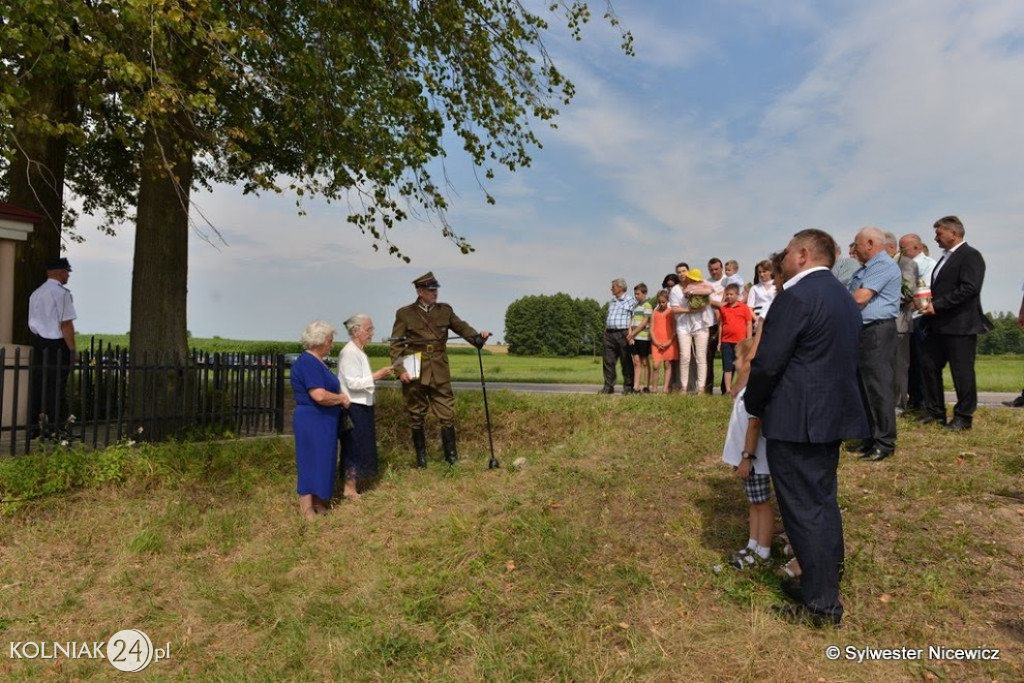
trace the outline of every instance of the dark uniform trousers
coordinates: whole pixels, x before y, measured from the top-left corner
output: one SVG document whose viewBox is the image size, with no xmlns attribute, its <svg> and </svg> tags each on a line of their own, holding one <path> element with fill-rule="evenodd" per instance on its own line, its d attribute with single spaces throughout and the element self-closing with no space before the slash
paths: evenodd
<svg viewBox="0 0 1024 683">
<path fill-rule="evenodd" d="M 55 339 L 47 339 L 32 333 L 31 340 L 33 349 L 31 365 L 31 384 L 28 421 L 32 430 L 40 426 L 40 413 L 46 413 L 45 422 L 49 428 L 58 428 L 62 425 L 67 409 L 66 386 L 71 370 L 71 352 L 63 338 Z"/>
</svg>

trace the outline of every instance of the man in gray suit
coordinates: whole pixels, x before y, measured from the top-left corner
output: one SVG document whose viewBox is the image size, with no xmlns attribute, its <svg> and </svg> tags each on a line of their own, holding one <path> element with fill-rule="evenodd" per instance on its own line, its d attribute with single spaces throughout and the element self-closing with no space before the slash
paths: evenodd
<svg viewBox="0 0 1024 683">
<path fill-rule="evenodd" d="M 897 340 L 894 388 L 896 399 L 896 412 L 901 414 L 908 409 L 911 344 L 914 328 L 914 323 L 912 315 L 914 310 L 913 295 L 919 275 L 919 266 L 912 256 L 899 252 L 897 238 L 892 232 L 885 232 L 885 249 L 888 254 L 897 261 L 901 274 L 901 296 L 899 314 L 896 321 L 897 331 Z"/>
<path fill-rule="evenodd" d="M 787 246 L 782 271 L 785 282 L 764 322 L 762 337 L 752 365 L 745 397 L 747 413 L 761 418 L 763 434 L 767 441 L 767 455 L 783 522 L 802 569 L 801 585 L 787 584 L 783 589 L 797 603 L 777 610 L 785 620 L 806 620 L 817 626 L 838 625 L 844 611 L 839 599 L 839 581 L 845 556 L 842 525 L 837 499 L 837 472 L 841 440 L 867 437 L 869 432 L 858 385 L 857 368 L 862 313 L 845 287 L 829 272 L 835 260 L 835 241 L 826 232 L 811 229 L 798 232 Z"/>
</svg>

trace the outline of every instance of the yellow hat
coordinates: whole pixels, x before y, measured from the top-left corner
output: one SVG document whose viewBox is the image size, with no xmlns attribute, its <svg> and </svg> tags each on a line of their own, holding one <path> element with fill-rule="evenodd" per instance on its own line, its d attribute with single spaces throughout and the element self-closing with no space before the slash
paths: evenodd
<svg viewBox="0 0 1024 683">
<path fill-rule="evenodd" d="M 685 276 L 686 279 L 691 280 L 695 282 L 702 282 L 703 278 L 700 269 L 696 268 L 690 268 L 687 272 Z"/>
</svg>

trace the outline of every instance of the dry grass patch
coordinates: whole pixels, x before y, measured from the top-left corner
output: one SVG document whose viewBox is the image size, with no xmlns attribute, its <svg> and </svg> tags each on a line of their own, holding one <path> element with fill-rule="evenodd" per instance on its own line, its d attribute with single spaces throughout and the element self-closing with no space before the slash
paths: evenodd
<svg viewBox="0 0 1024 683">
<path fill-rule="evenodd" d="M 426 471 L 414 470 L 396 393 L 383 392 L 379 413 L 383 475 L 359 503 L 341 502 L 331 514 L 306 525 L 296 511 L 291 444 L 288 439 L 143 450 L 150 467 L 135 466 L 121 484 L 90 485 L 9 509 L 0 534 L 0 626 L 7 641 L 101 640 L 122 628 L 139 628 L 172 648 L 172 659 L 151 665 L 147 673 L 168 678 L 414 680 L 818 680 L 1021 679 L 1024 590 L 1019 531 L 1024 515 L 1019 442 L 1024 415 L 1011 411 L 983 411 L 969 435 L 949 435 L 902 422 L 898 456 L 878 464 L 843 458 L 840 480 L 849 559 L 843 588 L 848 617 L 838 632 L 780 624 L 768 610 L 782 601 L 773 573 L 711 572 L 745 537 L 745 501 L 739 485 L 719 459 L 729 401 L 716 397 L 519 396 L 496 391 L 490 396 L 496 451 L 505 468 L 487 471 L 487 439 L 480 396 L 459 396 L 461 461 L 453 471 L 440 462 L 438 437 L 431 433 L 432 462 Z M 853 662 L 826 660 L 824 649 L 833 644 L 843 647 L 1001 647 L 999 662 Z M 55 679 L 114 676 L 106 662 L 0 661 L 4 677 Z M 522 470 L 508 467 L 519 456 L 527 459 Z"/>
</svg>

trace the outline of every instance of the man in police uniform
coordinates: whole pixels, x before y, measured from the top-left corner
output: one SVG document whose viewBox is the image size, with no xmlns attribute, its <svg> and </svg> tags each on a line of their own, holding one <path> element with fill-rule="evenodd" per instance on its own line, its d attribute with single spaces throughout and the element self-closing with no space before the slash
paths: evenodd
<svg viewBox="0 0 1024 683">
<path fill-rule="evenodd" d="M 41 423 L 45 424 L 47 430 L 58 429 L 62 426 L 66 405 L 65 388 L 75 355 L 75 335 L 74 322 L 76 314 L 71 293 L 65 286 L 69 278 L 71 267 L 66 257 L 46 261 L 47 280 L 31 294 L 29 302 L 29 317 L 28 322 L 33 350 L 32 359 L 32 380 L 29 417 L 32 425 L 33 436 L 41 435 L 39 429 Z M 40 418 L 41 412 L 46 414 L 45 421 Z"/>
<path fill-rule="evenodd" d="M 431 271 L 413 281 L 417 294 L 417 301 L 396 311 L 396 318 L 392 332 L 391 357 L 393 363 L 397 363 L 402 357 L 419 352 L 422 358 L 419 377 L 413 378 L 405 368 L 397 367 L 411 427 L 418 467 L 426 467 L 427 461 L 424 428 L 425 418 L 429 409 L 441 423 L 442 444 L 446 461 L 452 465 L 457 459 L 456 436 L 454 424 L 454 397 L 446 348 L 449 329 L 480 349 L 491 334 L 485 331 L 479 333 L 456 315 L 450 305 L 436 302 L 439 285 Z"/>
</svg>

